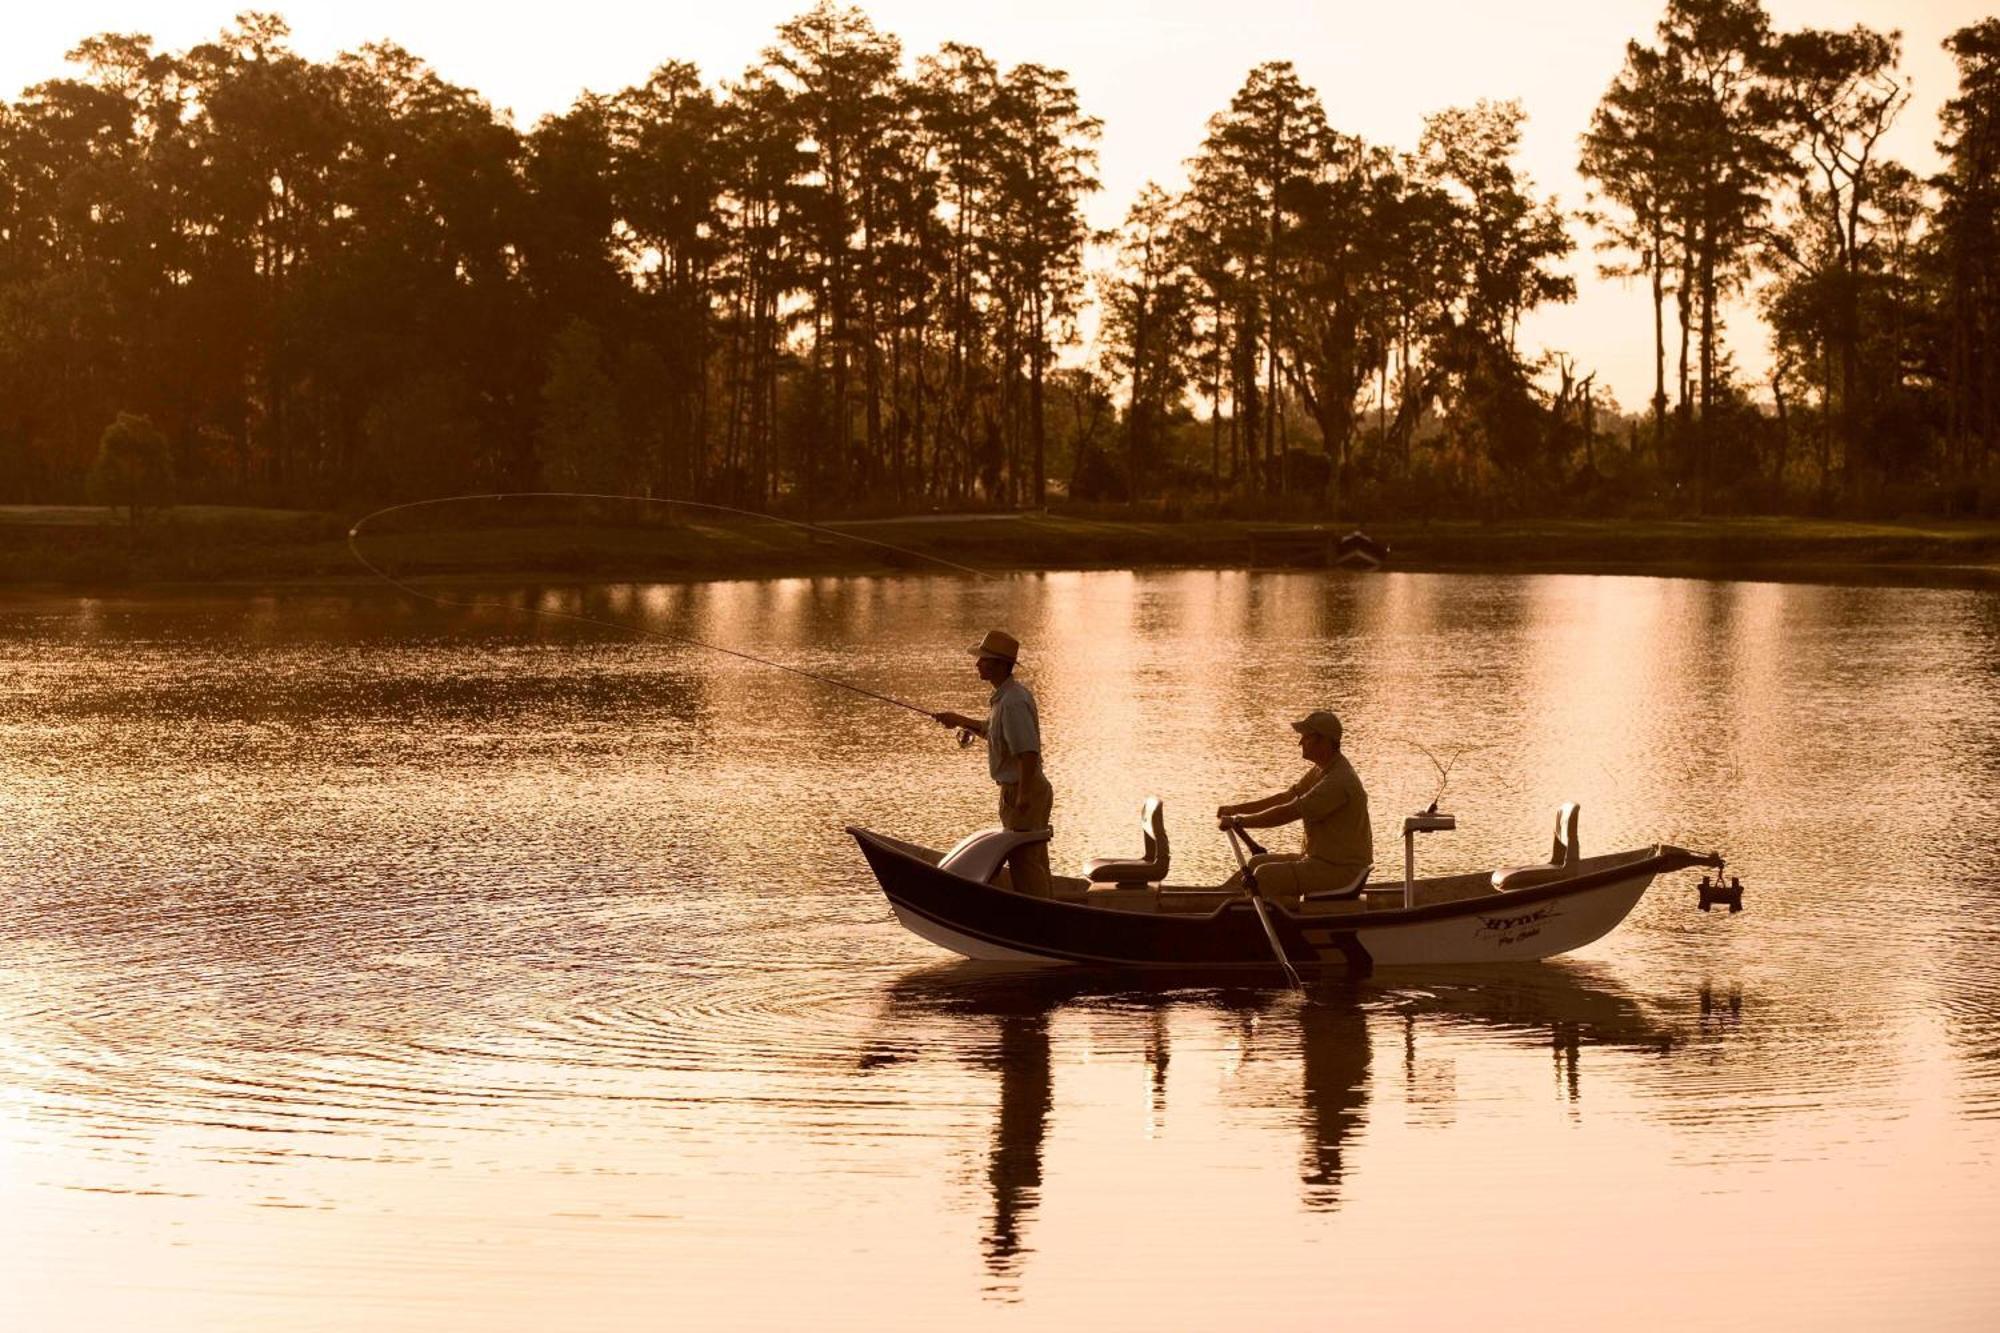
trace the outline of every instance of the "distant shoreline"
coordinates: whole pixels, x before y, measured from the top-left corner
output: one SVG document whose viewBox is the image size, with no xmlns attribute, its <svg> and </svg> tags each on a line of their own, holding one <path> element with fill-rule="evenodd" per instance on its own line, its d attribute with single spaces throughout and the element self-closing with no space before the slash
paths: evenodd
<svg viewBox="0 0 2000 1333">
<path fill-rule="evenodd" d="M 1370 536 L 1389 546 L 1388 572 L 1608 574 L 1849 584 L 2000 587 L 2000 521 L 1859 521 L 1794 518 L 1391 521 L 1367 526 Z M 713 521 L 631 524 L 586 515 L 577 521 L 364 533 L 368 557 L 401 578 L 450 583 L 694 582 L 731 579 L 951 572 L 930 559 L 772 523 Z M 340 587 L 379 583 L 349 554 L 342 516 L 298 511 L 186 506 L 134 527 L 89 507 L 0 506 L 0 588 L 76 593 L 206 587 Z M 1163 521 L 1057 515 L 978 514 L 827 522 L 828 529 L 986 572 L 1201 568 L 1308 568 L 1323 560 L 1330 542 L 1353 525 L 1210 519 Z"/>
</svg>

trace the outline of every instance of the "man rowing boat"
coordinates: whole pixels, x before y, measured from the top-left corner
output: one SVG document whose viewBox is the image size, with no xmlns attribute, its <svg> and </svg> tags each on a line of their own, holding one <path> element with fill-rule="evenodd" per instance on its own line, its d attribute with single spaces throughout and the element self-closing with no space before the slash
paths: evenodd
<svg viewBox="0 0 2000 1333">
<path fill-rule="evenodd" d="M 1250 860 L 1259 889 L 1271 897 L 1299 898 L 1305 895 L 1358 892 L 1372 861 L 1372 838 L 1366 792 L 1354 768 L 1340 750 L 1342 727 L 1337 715 L 1321 709 L 1292 724 L 1300 739 L 1301 756 L 1312 766 L 1295 784 L 1262 800 L 1218 807 L 1217 816 L 1221 828 L 1268 828 L 1302 820 L 1304 827 L 1303 853 L 1263 853 Z"/>
</svg>

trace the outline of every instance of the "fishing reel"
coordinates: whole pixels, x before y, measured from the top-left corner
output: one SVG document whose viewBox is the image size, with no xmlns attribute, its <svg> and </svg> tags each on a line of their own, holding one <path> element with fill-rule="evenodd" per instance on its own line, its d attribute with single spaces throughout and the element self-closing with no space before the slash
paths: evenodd
<svg viewBox="0 0 2000 1333">
<path fill-rule="evenodd" d="M 957 745 L 961 749 L 967 748 L 972 742 L 977 733 L 969 726 L 959 726 L 954 728 Z M 950 726 L 946 719 L 957 715 L 939 712 L 925 714 L 942 725 Z"/>
<path fill-rule="evenodd" d="M 1698 904 L 1700 910 L 1707 913 L 1713 905 L 1726 905 L 1732 914 L 1741 912 L 1743 888 L 1738 877 L 1730 876 L 1726 886 L 1723 882 L 1721 871 L 1719 866 L 1713 882 L 1705 874 L 1697 886 L 1699 899 Z"/>
</svg>

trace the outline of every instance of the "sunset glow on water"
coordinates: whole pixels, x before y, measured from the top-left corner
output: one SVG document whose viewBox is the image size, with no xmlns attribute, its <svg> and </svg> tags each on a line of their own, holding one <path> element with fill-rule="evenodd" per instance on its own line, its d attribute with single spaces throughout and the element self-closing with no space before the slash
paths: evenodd
<svg viewBox="0 0 2000 1333">
<path fill-rule="evenodd" d="M 1460 829 L 1425 841 L 1422 867 L 1439 872 L 1541 859 L 1554 806 L 1578 799 L 1586 853 L 1666 841 L 1724 851 L 1749 888 L 1742 916 L 1696 912 L 1691 873 L 1661 880 L 1618 932 L 1566 960 L 1508 968 L 1379 975 L 1290 994 L 1278 978 L 1005 971 L 958 963 L 896 926 L 843 824 L 941 847 L 993 818 L 983 758 L 908 713 L 739 660 L 510 612 L 426 609 L 387 593 L 13 598 L 0 608 L 0 1072 L 0 1289 L 12 1328 L 929 1326 L 1314 1327 L 1374 1316 L 1412 1325 L 1978 1327 L 2000 1297 L 1989 1254 L 2000 1216 L 2000 842 L 2000 598 L 1993 593 L 1632 579 L 1182 572 L 514 590 L 483 595 L 708 637 L 938 709 L 980 706 L 964 646 L 993 623 L 1020 635 L 1057 789 L 1055 868 L 1136 850 L 1140 798 L 1165 798 L 1179 883 L 1216 882 L 1234 865 L 1209 812 L 1298 776 L 1288 717 L 1335 708 L 1374 807 L 1379 872 L 1399 853 L 1394 823 L 1438 785 L 1418 744 L 1458 758 L 1444 802 Z"/>
</svg>

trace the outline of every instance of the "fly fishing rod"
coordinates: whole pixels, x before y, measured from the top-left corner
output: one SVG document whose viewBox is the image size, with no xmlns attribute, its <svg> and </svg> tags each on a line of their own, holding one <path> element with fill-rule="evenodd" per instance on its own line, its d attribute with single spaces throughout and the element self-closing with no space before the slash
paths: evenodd
<svg viewBox="0 0 2000 1333">
<path fill-rule="evenodd" d="M 416 586 L 390 573 L 364 555 L 359 543 L 363 528 L 377 519 L 402 511 L 479 501 L 571 499 L 674 506 L 762 520 L 924 560 L 980 579 L 997 580 L 991 573 L 935 555 L 808 522 L 720 504 L 666 498 L 563 491 L 473 493 L 401 503 L 377 509 L 354 521 L 347 533 L 348 549 L 355 560 L 372 574 L 411 597 L 449 608 L 507 610 L 617 630 L 661 641 L 689 645 L 781 671 L 888 704 L 938 722 L 937 714 L 916 704 L 835 677 L 681 633 L 651 629 L 628 622 L 532 606 L 524 607 L 502 602 L 449 598 Z"/>
</svg>

